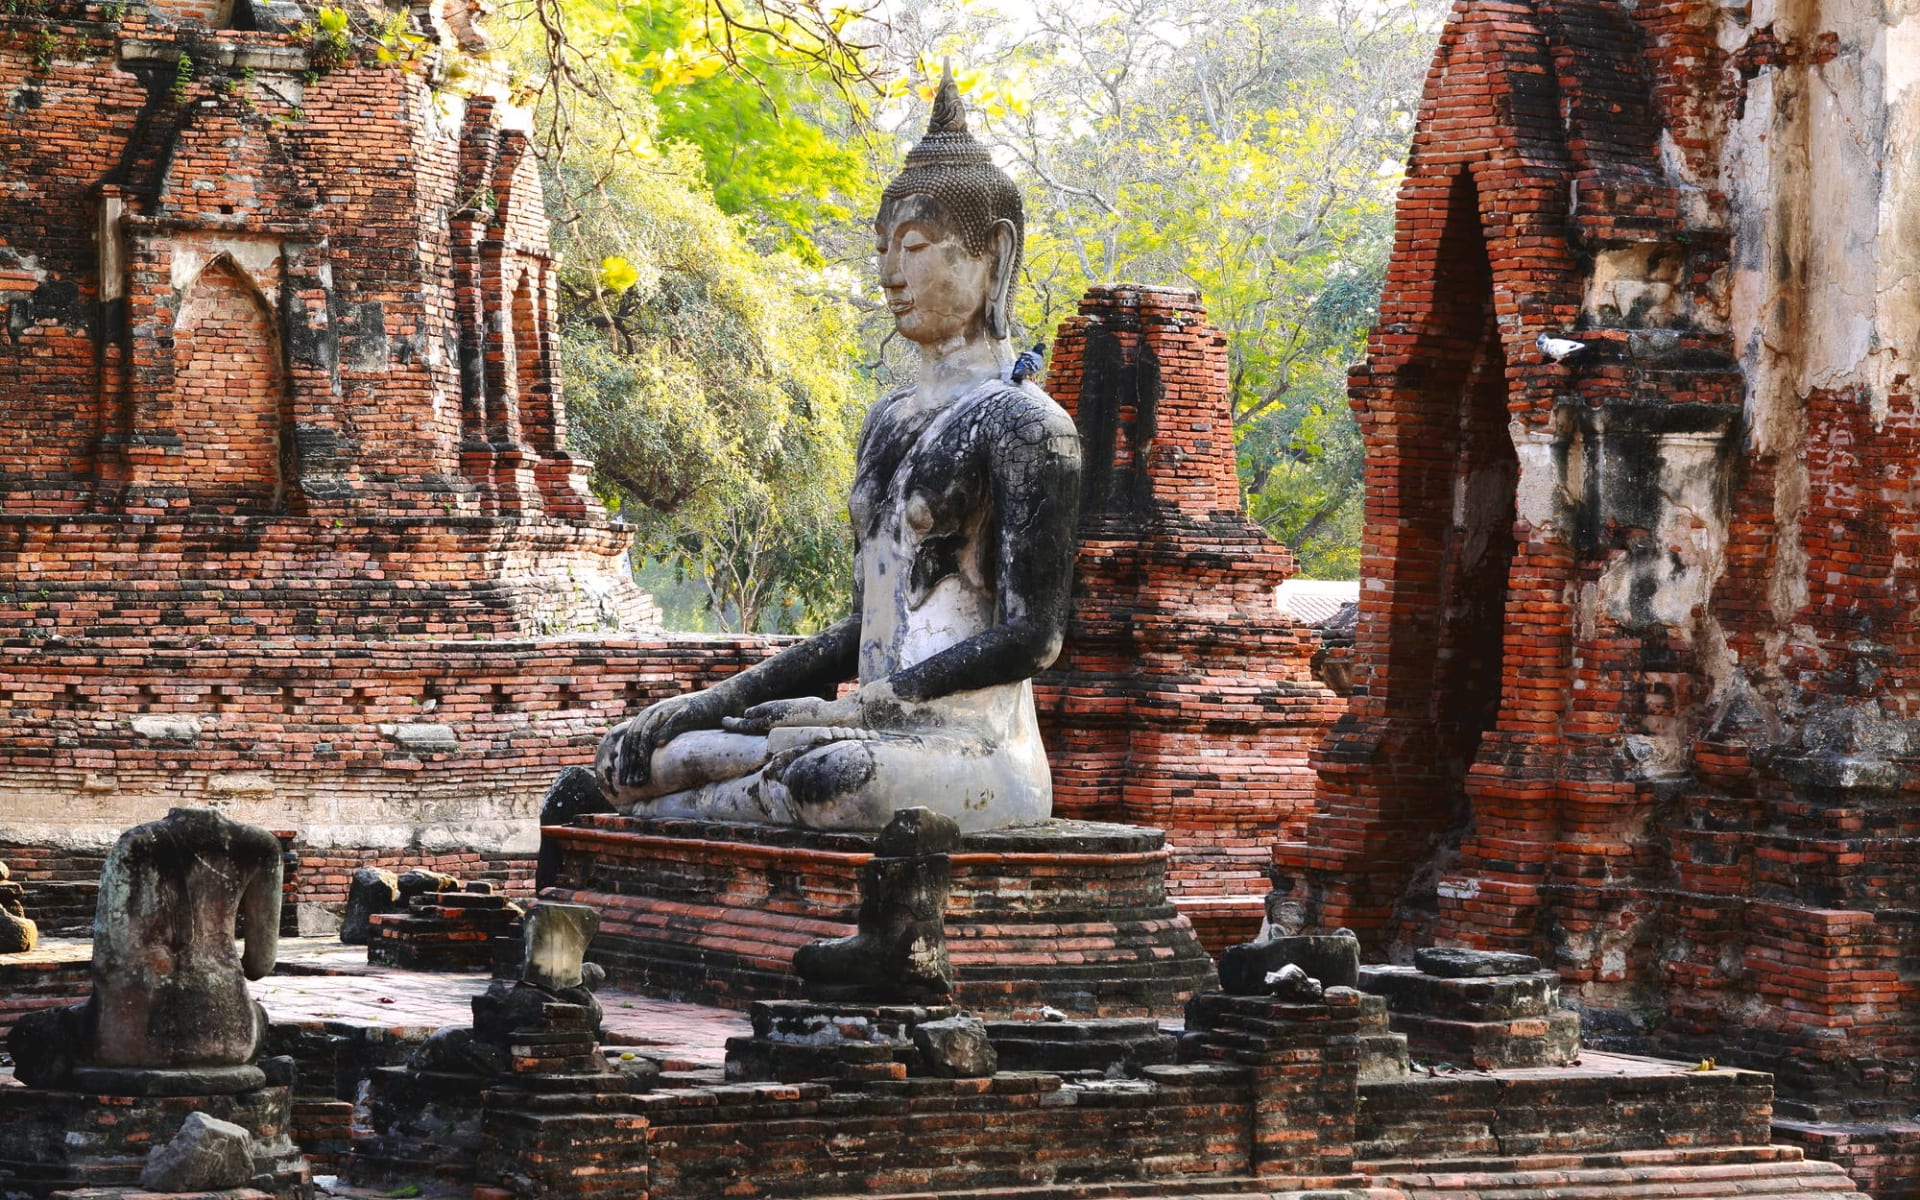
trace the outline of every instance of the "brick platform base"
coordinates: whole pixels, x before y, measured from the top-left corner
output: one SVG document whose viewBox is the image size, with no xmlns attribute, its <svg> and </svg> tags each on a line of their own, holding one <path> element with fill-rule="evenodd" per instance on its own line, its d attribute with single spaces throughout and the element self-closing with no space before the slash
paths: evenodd
<svg viewBox="0 0 1920 1200">
<path fill-rule="evenodd" d="M 170 1141 L 193 1111 L 243 1126 L 255 1136 L 255 1172 L 273 1177 L 272 1196 L 279 1200 L 312 1200 L 313 1189 L 307 1164 L 290 1138 L 293 1089 L 275 1085 L 236 1095 L 157 1097 L 106 1096 L 23 1087 L 9 1079 L 0 1084 L 0 1194 L 43 1200 L 75 1189 L 136 1188 L 149 1148 Z"/>
<path fill-rule="evenodd" d="M 0 1041 L 18 1019 L 32 1011 L 76 1003 L 85 999 L 91 988 L 91 945 L 87 942 L 49 940 L 29 953 L 0 955 Z"/>
<path fill-rule="evenodd" d="M 1381 1193 L 1410 1200 L 1669 1200 L 1674 1197 L 1714 1200 L 1865 1200 L 1839 1168 L 1829 1163 L 1803 1160 L 1797 1151 L 1781 1147 L 1766 1147 L 1748 1151 L 1679 1152 L 1672 1151 L 1600 1156 L 1598 1160 L 1523 1160 L 1506 1164 L 1506 1169 L 1490 1169 L 1478 1164 L 1448 1164 L 1448 1168 L 1384 1172 L 1372 1181 L 1395 1189 Z"/>
<path fill-rule="evenodd" d="M 1773 1135 L 1777 1141 L 1803 1150 L 1807 1156 L 1839 1164 L 1861 1188 L 1879 1200 L 1920 1195 L 1920 1121 L 1908 1120 L 1893 1121 L 1823 1122 L 1775 1118 Z"/>
<path fill-rule="evenodd" d="M 857 905 L 857 870 L 870 856 L 871 836 L 619 816 L 594 816 L 542 832 L 560 855 L 559 876 L 542 897 L 594 906 L 603 919 L 590 956 L 606 965 L 613 980 L 653 992 L 732 1006 L 799 995 L 789 964 L 794 950 L 812 939 L 850 934 Z M 1168 854 L 1160 831 L 1085 822 L 1053 821 L 1033 826 L 968 835 L 955 855 L 946 935 L 959 982 L 957 1002 L 986 1016 L 1030 1015 L 1043 1004 L 1090 1017 L 1174 1014 L 1193 992 L 1211 983 L 1213 969 L 1188 920 L 1169 903 L 1164 883 Z"/>
</svg>

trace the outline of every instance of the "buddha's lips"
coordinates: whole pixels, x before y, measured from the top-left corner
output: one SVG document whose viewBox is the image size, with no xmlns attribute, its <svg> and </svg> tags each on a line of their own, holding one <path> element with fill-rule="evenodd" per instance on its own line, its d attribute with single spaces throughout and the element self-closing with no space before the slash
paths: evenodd
<svg viewBox="0 0 1920 1200">
<path fill-rule="evenodd" d="M 893 315 L 900 316 L 914 308 L 914 302 L 910 299 L 894 301 L 888 301 L 888 307 Z"/>
</svg>

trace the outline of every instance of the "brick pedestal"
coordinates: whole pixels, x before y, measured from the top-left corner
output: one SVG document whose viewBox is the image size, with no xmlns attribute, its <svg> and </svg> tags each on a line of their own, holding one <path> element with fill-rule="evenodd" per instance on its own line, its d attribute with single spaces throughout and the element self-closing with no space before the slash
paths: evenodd
<svg viewBox="0 0 1920 1200">
<path fill-rule="evenodd" d="M 790 964 L 795 949 L 811 940 L 853 933 L 858 869 L 871 855 L 871 835 L 606 815 L 542 831 L 560 861 L 556 885 L 542 891 L 543 898 L 593 906 L 603 920 L 590 954 L 617 981 L 661 994 L 735 1006 L 800 995 Z M 958 981 L 954 1002 L 986 1016 L 1031 1015 L 1044 1004 L 1085 1016 L 1168 1015 L 1213 977 L 1213 968 L 1187 922 L 1168 899 L 1164 878 L 1169 856 L 1160 831 L 1086 822 L 1052 821 L 1038 825 L 967 835 L 953 856 L 946 934 Z"/>
<path fill-rule="evenodd" d="M 376 913 L 369 918 L 370 934 L 367 950 L 369 963 L 416 970 L 468 972 L 491 971 L 495 960 L 495 939 L 515 936 L 522 918 L 522 910 L 503 896 L 491 892 L 449 891 L 413 896 L 405 913 Z"/>
<path fill-rule="evenodd" d="M 78 1189 L 127 1189 L 135 1191 L 149 1149 L 172 1140 L 189 1114 L 197 1112 L 244 1127 L 255 1137 L 255 1173 L 273 1178 L 273 1200 L 313 1200 L 309 1167 L 290 1137 L 292 1102 L 291 1087 L 272 1086 L 232 1095 L 149 1097 L 112 1096 L 29 1088 L 8 1082 L 0 1085 L 0 1193 L 40 1200 Z"/>
<path fill-rule="evenodd" d="M 629 1077 L 610 1069 L 598 1046 L 591 1011 L 580 1004 L 546 1003 L 538 1021 L 508 1034 L 505 1070 L 478 1074 L 423 1070 L 411 1065 L 376 1068 L 370 1074 L 366 1090 L 367 1134 L 355 1141 L 347 1166 L 348 1177 L 359 1186 L 380 1186 L 436 1179 L 448 1184 L 472 1186 L 479 1200 L 610 1200 L 649 1194 L 647 1120 L 638 1114 Z"/>
<path fill-rule="evenodd" d="M 1330 988 L 1323 1003 L 1297 1003 L 1266 997 L 1209 992 L 1197 995 L 1188 1007 L 1186 1056 L 1196 1061 L 1232 1063 L 1245 1067 L 1251 1075 L 1251 1145 L 1249 1174 L 1275 1186 L 1342 1187 L 1359 1185 L 1362 1179 L 1353 1173 L 1362 1005 L 1362 995 L 1348 988 Z"/>
<path fill-rule="evenodd" d="M 1406 1036 L 1410 1053 L 1416 1058 L 1480 1070 L 1567 1065 L 1580 1053 L 1580 1016 L 1559 1006 L 1560 990 L 1557 974 L 1539 969 L 1537 961 L 1528 960 L 1536 969 L 1527 972 L 1467 977 L 1440 977 L 1410 966 L 1362 966 L 1359 987 L 1385 997 L 1392 1029 Z"/>
</svg>

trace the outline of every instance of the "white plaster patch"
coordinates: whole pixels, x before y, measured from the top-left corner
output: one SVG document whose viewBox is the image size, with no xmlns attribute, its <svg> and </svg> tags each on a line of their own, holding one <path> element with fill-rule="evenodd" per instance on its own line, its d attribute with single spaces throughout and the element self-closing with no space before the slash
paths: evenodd
<svg viewBox="0 0 1920 1200">
<path fill-rule="evenodd" d="M 1875 317 L 1876 341 L 1871 384 L 1876 399 L 1887 397 L 1899 386 L 1900 376 L 1920 377 L 1920 2 L 1908 0 L 1903 13 L 1892 17 L 1885 33 L 1885 96 L 1888 113 L 1879 223 L 1882 252 L 1878 279 Z"/>
<path fill-rule="evenodd" d="M 140 736 L 153 740 L 192 741 L 198 738 L 202 730 L 201 719 L 191 714 L 144 714 L 133 718 L 130 723 L 133 731 Z"/>
<path fill-rule="evenodd" d="M 217 797 L 256 796 L 271 795 L 275 787 L 270 776 L 264 773 L 244 772 L 215 772 L 208 777 L 206 787 L 207 795 Z"/>
<path fill-rule="evenodd" d="M 1656 528 L 1649 530 L 1655 552 L 1650 555 L 1623 555 L 1615 559 L 1600 579 L 1600 595 L 1613 619 L 1629 626 L 1641 624 L 1646 617 L 1670 627 L 1683 638 L 1691 639 L 1695 613 L 1704 610 L 1713 581 L 1719 576 L 1726 535 L 1725 517 L 1721 509 L 1721 435 L 1717 433 L 1669 433 L 1659 436 L 1661 502 Z"/>
<path fill-rule="evenodd" d="M 1583 314 L 1592 325 L 1623 325 L 1637 328 L 1666 327 L 1679 323 L 1686 315 L 1676 289 L 1683 257 L 1663 247 L 1644 244 L 1596 251 L 1582 302 Z"/>
<path fill-rule="evenodd" d="M 1519 475 L 1516 490 L 1516 516 L 1538 530 L 1552 529 L 1565 505 L 1565 490 L 1572 490 L 1572 483 L 1562 480 L 1553 431 L 1530 428 L 1517 419 L 1510 423 L 1509 432 L 1514 445 L 1519 466 Z"/>
<path fill-rule="evenodd" d="M 457 753 L 459 748 L 458 738 L 450 726 L 432 723 L 379 724 L 380 733 L 415 754 Z"/>
<path fill-rule="evenodd" d="M 184 291 L 197 279 L 208 263 L 222 255 L 227 256 L 248 275 L 255 286 L 270 297 L 277 290 L 283 251 L 279 241 L 258 237 L 219 235 L 179 237 L 173 242 L 170 266 L 170 284 L 177 291 Z"/>
</svg>

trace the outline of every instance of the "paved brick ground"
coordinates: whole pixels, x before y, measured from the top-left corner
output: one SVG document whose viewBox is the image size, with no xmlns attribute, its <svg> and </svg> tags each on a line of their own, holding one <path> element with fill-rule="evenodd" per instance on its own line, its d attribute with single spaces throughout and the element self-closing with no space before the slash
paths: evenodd
<svg viewBox="0 0 1920 1200">
<path fill-rule="evenodd" d="M 283 940 L 280 966 L 276 973 L 252 985 L 253 994 L 277 1020 L 329 1019 L 389 1026 L 439 1026 L 471 1023 L 470 998 L 486 989 L 489 978 L 480 974 L 422 973 L 367 964 L 365 949 L 317 938 Z M 643 1046 L 665 1051 L 665 1066 L 676 1071 L 716 1067 L 723 1063 L 726 1038 L 751 1032 L 746 1013 L 656 999 L 610 987 L 600 992 L 610 1044 Z"/>
</svg>

